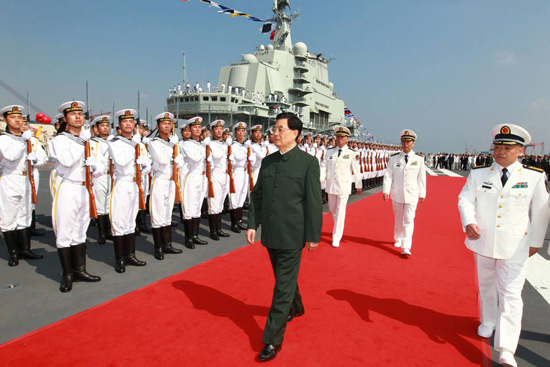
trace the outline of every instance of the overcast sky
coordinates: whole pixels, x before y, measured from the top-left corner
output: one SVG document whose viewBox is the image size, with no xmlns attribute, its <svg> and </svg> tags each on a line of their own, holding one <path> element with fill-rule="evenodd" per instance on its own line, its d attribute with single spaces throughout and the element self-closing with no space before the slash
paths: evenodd
<svg viewBox="0 0 550 367">
<path fill-rule="evenodd" d="M 495 124 L 504 122 L 520 124 L 530 132 L 534 142 L 550 142 L 550 0 L 351 0 L 347 1 L 309 0 L 290 0 L 291 8 L 302 15 L 293 21 L 292 42 L 304 41 L 310 51 L 336 58 L 330 65 L 329 75 L 337 93 L 360 121 L 380 140 L 398 142 L 398 132 L 404 128 L 413 129 L 419 136 L 416 146 L 418 151 L 464 152 L 465 148 L 487 149 L 491 140 L 490 131 Z M 0 79 L 25 95 L 28 90 L 32 102 L 52 118 L 59 104 L 68 100 L 85 98 L 85 81 L 89 81 L 91 109 L 95 112 L 124 108 L 137 108 L 137 90 L 141 92 L 141 109 L 144 116 L 146 106 L 152 116 L 164 111 L 169 88 L 182 80 L 183 51 L 187 52 L 187 68 L 190 81 L 217 85 L 220 67 L 240 60 L 243 53 L 252 53 L 257 45 L 270 43 L 269 38 L 258 31 L 260 24 L 243 18 L 233 18 L 221 14 L 199 1 L 163 0 L 70 1 L 4 0 L 0 6 Z M 218 0 L 219 3 L 264 19 L 271 18 L 272 0 Z M 0 105 L 22 103 L 0 86 Z"/>
</svg>

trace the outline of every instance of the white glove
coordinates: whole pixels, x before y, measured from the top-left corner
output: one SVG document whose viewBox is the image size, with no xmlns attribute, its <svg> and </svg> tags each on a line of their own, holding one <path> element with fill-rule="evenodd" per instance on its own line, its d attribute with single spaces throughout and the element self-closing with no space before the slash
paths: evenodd
<svg viewBox="0 0 550 367">
<path fill-rule="evenodd" d="M 141 155 L 137 160 L 136 163 L 140 165 L 142 169 L 149 164 L 148 160 L 146 156 Z"/>
<path fill-rule="evenodd" d="M 235 161 L 234 157 L 231 156 L 229 159 L 230 161 L 232 166 L 236 164 L 236 159 Z"/>
<path fill-rule="evenodd" d="M 212 155 L 209 155 L 207 158 L 207 162 L 212 163 L 213 161 Z"/>
<path fill-rule="evenodd" d="M 177 136 L 176 135 L 172 135 L 169 140 L 171 143 L 176 144 L 180 141 L 179 140 Z"/>
<path fill-rule="evenodd" d="M 248 140 L 244 143 L 245 146 L 250 147 L 251 146 L 251 142 L 252 141 Z"/>
<path fill-rule="evenodd" d="M 142 143 L 145 144 L 149 144 L 151 141 L 152 140 L 148 137 L 143 137 L 142 139 Z"/>
<path fill-rule="evenodd" d="M 233 142 L 231 137 L 227 137 L 226 141 L 224 141 L 228 144 L 226 145 L 232 145 L 232 141 Z"/>
<path fill-rule="evenodd" d="M 35 152 L 29 152 L 27 156 L 27 160 L 32 161 L 30 162 L 35 163 L 37 160 L 37 156 Z"/>
<path fill-rule="evenodd" d="M 23 132 L 22 136 L 26 141 L 32 138 L 33 134 L 33 133 L 30 129 Z"/>
<path fill-rule="evenodd" d="M 96 159 L 94 156 L 91 156 L 87 158 L 85 162 L 85 165 L 95 170 L 97 168 L 97 164 Z"/>
<path fill-rule="evenodd" d="M 178 169 L 182 169 L 184 166 L 184 160 L 182 155 L 178 155 L 174 161 L 177 165 Z"/>
<path fill-rule="evenodd" d="M 202 142 L 204 145 L 208 145 L 210 143 L 211 139 L 210 137 L 206 137 Z"/>
<path fill-rule="evenodd" d="M 107 139 L 109 141 L 113 140 L 115 136 L 113 135 L 109 135 Z"/>
<path fill-rule="evenodd" d="M 138 132 L 137 134 L 133 135 L 132 140 L 134 142 L 138 144 L 141 142 L 141 136 Z"/>
<path fill-rule="evenodd" d="M 318 147 L 316 142 L 315 144 L 314 142 L 313 147 L 316 148 Z"/>
<path fill-rule="evenodd" d="M 91 133 L 89 129 L 82 129 L 80 134 L 79 136 L 83 141 L 87 141 L 90 140 L 91 136 Z"/>
</svg>

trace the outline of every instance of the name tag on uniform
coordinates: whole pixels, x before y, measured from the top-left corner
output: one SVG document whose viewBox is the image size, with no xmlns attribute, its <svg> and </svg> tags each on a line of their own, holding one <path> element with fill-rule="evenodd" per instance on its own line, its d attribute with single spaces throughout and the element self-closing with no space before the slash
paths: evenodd
<svg viewBox="0 0 550 367">
<path fill-rule="evenodd" d="M 528 182 L 520 182 L 516 183 L 514 186 L 510 187 L 513 189 L 522 188 L 528 188 Z"/>
<path fill-rule="evenodd" d="M 349 159 L 350 156 L 349 155 L 345 155 L 344 154 L 343 159 Z"/>
<path fill-rule="evenodd" d="M 416 165 L 418 165 L 418 161 L 415 161 L 411 163 L 411 166 Z"/>
</svg>

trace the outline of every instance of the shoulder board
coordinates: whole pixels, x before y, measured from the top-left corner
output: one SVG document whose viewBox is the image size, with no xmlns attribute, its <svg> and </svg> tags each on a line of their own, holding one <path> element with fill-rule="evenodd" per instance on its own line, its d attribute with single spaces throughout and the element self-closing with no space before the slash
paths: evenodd
<svg viewBox="0 0 550 367">
<path fill-rule="evenodd" d="M 478 165 L 473 167 L 472 169 L 487 168 L 490 166 L 486 164 L 482 165 Z"/>
<path fill-rule="evenodd" d="M 540 172 L 544 172 L 544 170 L 540 168 L 532 166 L 531 166 L 524 164 L 523 167 L 524 168 L 535 171 Z"/>
<path fill-rule="evenodd" d="M 114 142 L 120 139 L 118 137 L 114 137 L 109 141 L 107 142 Z"/>
<path fill-rule="evenodd" d="M 337 148 L 335 147 L 332 147 L 328 148 L 328 150 L 331 150 Z"/>
<path fill-rule="evenodd" d="M 350 151 L 356 152 L 356 150 L 352 148 L 349 148 L 349 150 L 352 150 Z"/>
<path fill-rule="evenodd" d="M 424 157 L 424 154 L 420 153 L 414 153 L 419 156 Z"/>
<path fill-rule="evenodd" d="M 392 157 L 395 156 L 399 155 L 401 153 L 398 152 L 396 153 L 395 153 L 391 155 Z"/>
</svg>

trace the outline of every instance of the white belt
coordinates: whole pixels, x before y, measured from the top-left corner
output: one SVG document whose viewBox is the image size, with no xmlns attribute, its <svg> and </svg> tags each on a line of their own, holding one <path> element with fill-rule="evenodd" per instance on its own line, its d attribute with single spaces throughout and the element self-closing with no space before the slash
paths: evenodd
<svg viewBox="0 0 550 367">
<path fill-rule="evenodd" d="M 77 181 L 65 178 L 63 178 L 62 183 L 68 183 L 81 186 L 85 186 L 86 184 L 86 182 L 84 181 Z"/>
<path fill-rule="evenodd" d="M 170 175 L 153 175 L 153 179 L 172 180 L 172 176 Z"/>
<path fill-rule="evenodd" d="M 14 175 L 27 176 L 27 171 L 25 170 L 17 170 L 9 169 L 4 167 L 2 170 L 2 174 L 5 176 L 10 175 Z"/>
</svg>

